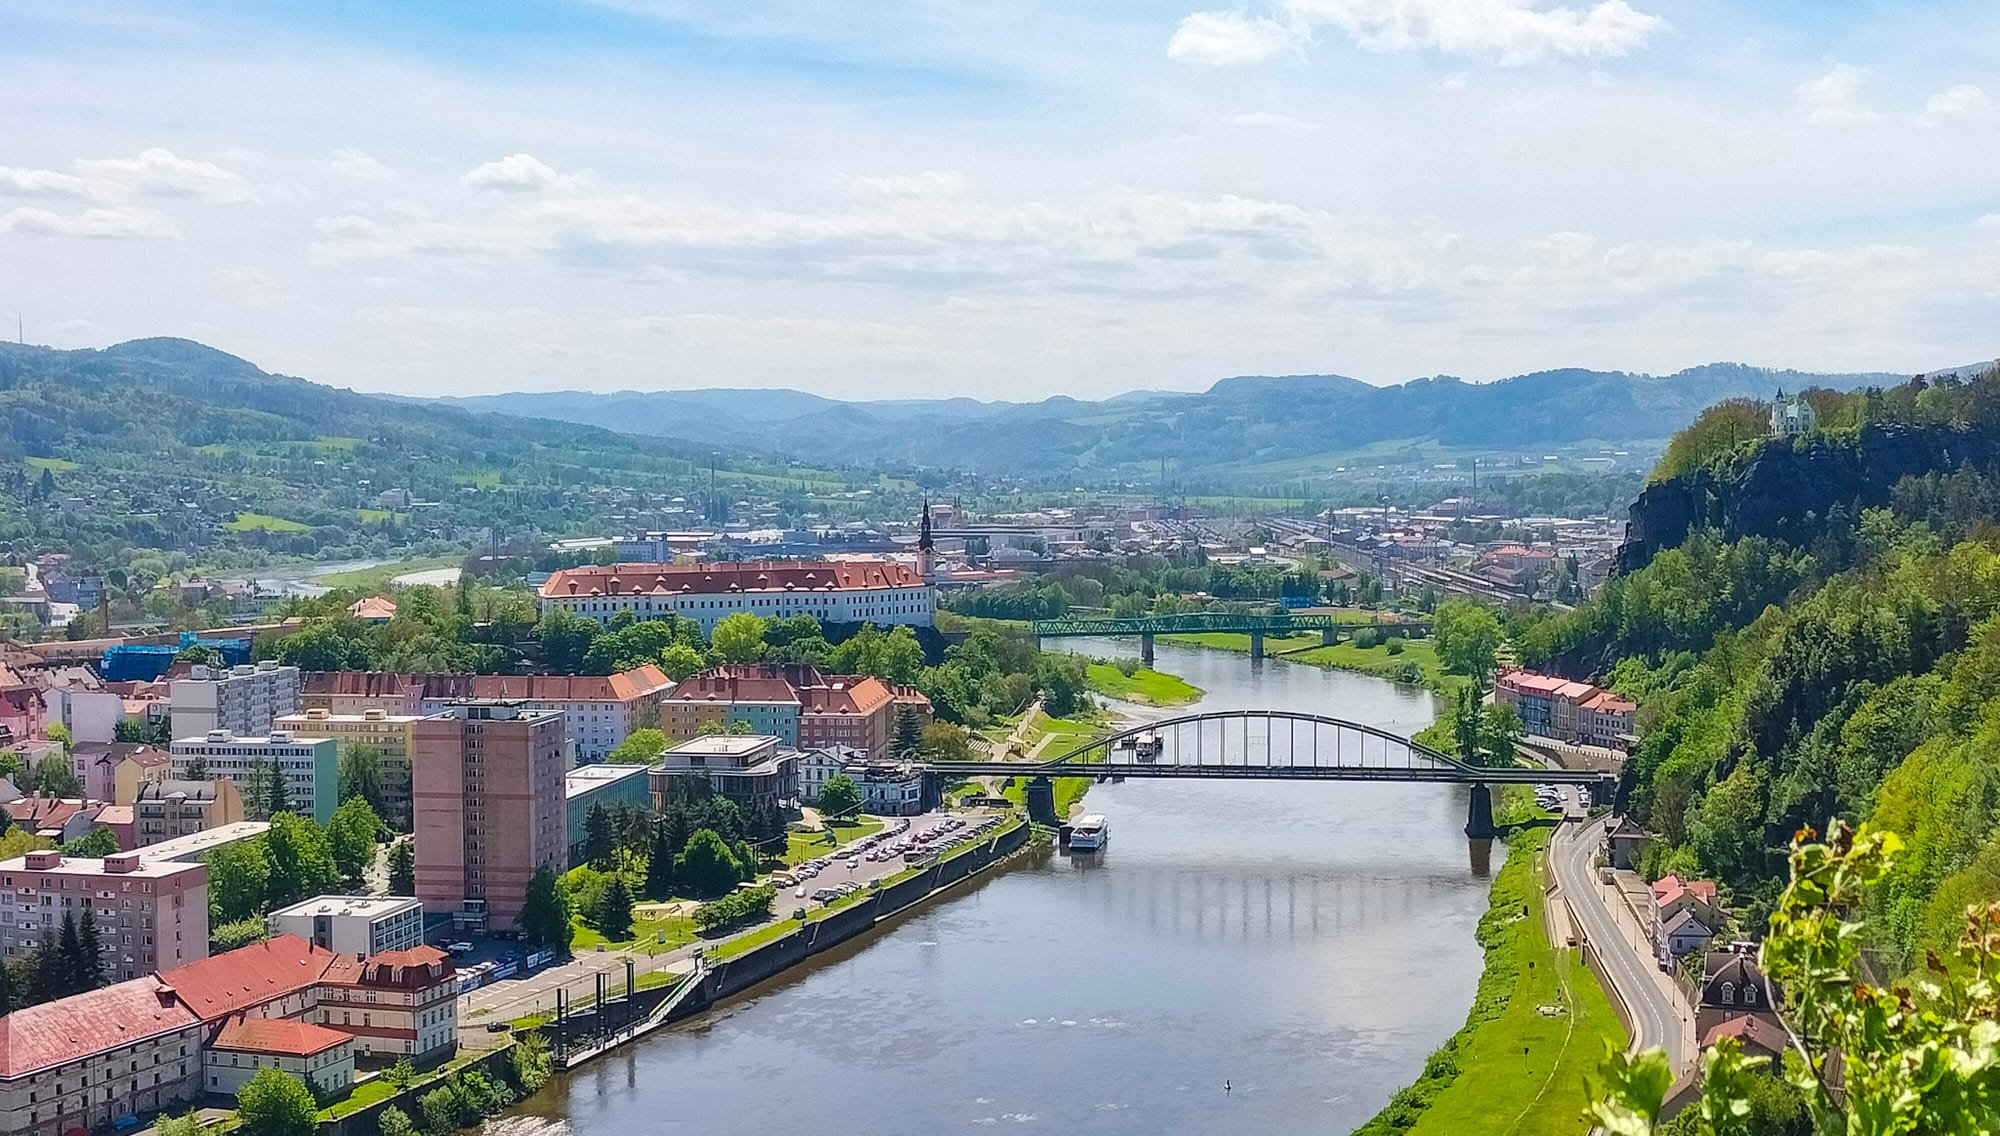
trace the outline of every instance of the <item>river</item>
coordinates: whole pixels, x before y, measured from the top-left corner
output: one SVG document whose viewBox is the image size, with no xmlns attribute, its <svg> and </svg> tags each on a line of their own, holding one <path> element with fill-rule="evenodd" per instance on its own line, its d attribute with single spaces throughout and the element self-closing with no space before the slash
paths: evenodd
<svg viewBox="0 0 2000 1136">
<path fill-rule="evenodd" d="M 1342 1134 L 1368 1119 L 1465 1018 L 1481 965 L 1473 929 L 1486 904 L 1486 880 L 1469 866 L 1462 788 L 1349 783 L 1135 781 L 1092 788 L 1087 803 L 1110 818 L 1113 839 L 1098 862 L 1050 854 L 1011 867 L 677 1030 L 647 1039 L 556 1082 L 517 1112 L 488 1124 L 487 1136 L 552 1136 L 557 1133 L 762 1133 L 792 1130 L 922 1136 L 993 1129 L 1116 1134 Z M 1200 709 L 1274 708 L 1317 711 L 1411 733 L 1433 720 L 1431 696 L 1364 676 L 1162 644 L 1158 664 L 1207 690 Z M 1129 654 L 1134 645 L 1078 642 L 1078 651 Z"/>
</svg>

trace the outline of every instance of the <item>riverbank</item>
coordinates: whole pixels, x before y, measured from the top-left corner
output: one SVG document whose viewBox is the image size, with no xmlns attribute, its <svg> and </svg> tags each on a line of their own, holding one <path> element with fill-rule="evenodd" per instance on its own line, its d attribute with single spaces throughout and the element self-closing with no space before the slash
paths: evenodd
<svg viewBox="0 0 2000 1136">
<path fill-rule="evenodd" d="M 1373 646 L 1363 647 L 1350 640 L 1323 646 L 1319 632 L 1307 632 L 1289 636 L 1266 636 L 1265 651 L 1267 657 L 1283 657 L 1286 661 L 1363 674 L 1407 685 L 1421 686 L 1446 697 L 1454 697 L 1467 680 L 1462 676 L 1448 673 L 1428 638 L 1388 638 Z M 1249 634 L 1218 632 L 1160 636 L 1158 641 L 1248 655 L 1252 647 Z"/>
<path fill-rule="evenodd" d="M 1188 705 L 1201 698 L 1205 692 L 1176 675 L 1143 667 L 1138 668 L 1128 674 L 1117 664 L 1106 662 L 1092 662 L 1087 665 L 1086 675 L 1090 689 L 1095 693 L 1119 700 L 1155 707 L 1174 707 Z"/>
<path fill-rule="evenodd" d="M 1558 948 L 1549 941 L 1544 913 L 1547 845 L 1551 828 L 1514 829 L 1506 861 L 1491 883 L 1489 908 L 1477 931 L 1486 956 L 1476 996 L 1464 1026 L 1429 1057 L 1418 1080 L 1396 1093 L 1379 1114 L 1356 1131 L 1356 1136 L 1450 1136 L 1473 1131 L 1501 1136 L 1576 1136 L 1589 1128 L 1582 1111 L 1591 1096 L 1587 1081 L 1604 1057 L 1607 1042 L 1621 1049 L 1626 1037 L 1606 994 L 1574 948 Z"/>
</svg>

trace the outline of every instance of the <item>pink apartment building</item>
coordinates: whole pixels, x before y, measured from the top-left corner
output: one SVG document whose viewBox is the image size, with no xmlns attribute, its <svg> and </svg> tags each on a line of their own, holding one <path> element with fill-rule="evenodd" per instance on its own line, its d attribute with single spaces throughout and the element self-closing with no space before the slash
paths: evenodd
<svg viewBox="0 0 2000 1136">
<path fill-rule="evenodd" d="M 500 931 L 514 929 L 531 875 L 544 864 L 559 872 L 567 867 L 565 721 L 561 711 L 531 709 L 514 702 L 466 702 L 416 722 L 411 753 L 417 896 L 428 909 L 458 912 L 462 925 Z"/>
<path fill-rule="evenodd" d="M 148 860 L 131 851 L 101 859 L 65 856 L 50 849 L 0 862 L 0 956 L 10 959 L 37 948 L 45 937 L 59 934 L 65 913 L 80 918 L 85 910 L 93 912 L 103 942 L 106 973 L 113 981 L 124 981 L 208 957 L 209 928 L 206 867 L 200 863 Z"/>
</svg>

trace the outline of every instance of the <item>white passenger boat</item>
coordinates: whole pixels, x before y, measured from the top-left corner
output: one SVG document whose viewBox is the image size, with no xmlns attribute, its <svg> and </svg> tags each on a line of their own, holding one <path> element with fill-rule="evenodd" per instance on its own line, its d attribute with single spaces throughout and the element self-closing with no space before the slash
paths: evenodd
<svg viewBox="0 0 2000 1136">
<path fill-rule="evenodd" d="M 1101 814 L 1086 814 L 1077 820 L 1070 829 L 1069 847 L 1072 852 L 1091 852 L 1103 849 L 1108 841 L 1108 820 Z"/>
</svg>

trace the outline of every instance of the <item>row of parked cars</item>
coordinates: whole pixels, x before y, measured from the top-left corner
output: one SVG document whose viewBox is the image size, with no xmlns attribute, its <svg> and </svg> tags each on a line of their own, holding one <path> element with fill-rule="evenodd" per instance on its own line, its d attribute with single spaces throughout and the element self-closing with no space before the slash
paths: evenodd
<svg viewBox="0 0 2000 1136">
<path fill-rule="evenodd" d="M 939 853 L 957 844 L 983 836 L 1001 823 L 998 818 L 989 817 L 973 822 L 953 817 L 924 832 L 893 843 L 880 850 L 875 857 L 885 861 L 899 855 L 907 862 L 917 861 Z"/>
</svg>

